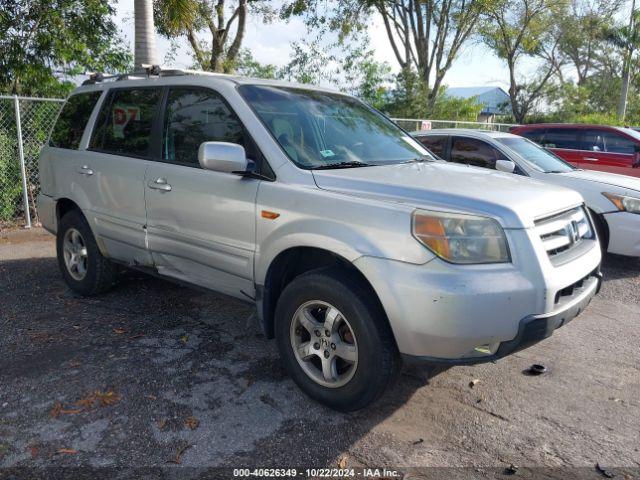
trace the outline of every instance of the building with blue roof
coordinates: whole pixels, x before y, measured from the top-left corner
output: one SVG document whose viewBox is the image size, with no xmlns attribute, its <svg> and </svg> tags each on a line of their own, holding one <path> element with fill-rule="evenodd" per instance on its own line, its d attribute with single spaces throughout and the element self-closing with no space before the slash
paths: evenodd
<svg viewBox="0 0 640 480">
<path fill-rule="evenodd" d="M 494 122 L 496 116 L 507 115 L 511 112 L 509 95 L 502 88 L 494 86 L 487 86 L 483 87 L 455 87 L 446 89 L 445 94 L 450 97 L 466 99 L 476 97 L 477 104 L 482 104 L 483 108 L 478 118 L 478 121 L 485 122 Z"/>
</svg>

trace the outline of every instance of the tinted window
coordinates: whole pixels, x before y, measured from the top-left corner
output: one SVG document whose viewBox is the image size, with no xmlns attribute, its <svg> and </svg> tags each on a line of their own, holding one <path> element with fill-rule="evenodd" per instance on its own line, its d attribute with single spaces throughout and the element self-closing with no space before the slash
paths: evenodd
<svg viewBox="0 0 640 480">
<path fill-rule="evenodd" d="M 548 128 L 544 137 L 543 146 L 550 148 L 573 149 L 582 149 L 579 140 L 580 131 L 573 129 L 560 129 Z"/>
<path fill-rule="evenodd" d="M 417 139 L 427 148 L 433 153 L 439 157 L 444 158 L 445 151 L 444 153 L 447 137 L 445 136 L 418 136 Z"/>
<path fill-rule="evenodd" d="M 635 151 L 635 145 L 633 141 L 615 133 L 611 132 L 604 132 L 603 135 L 605 151 L 607 152 L 627 154 L 633 154 Z"/>
<path fill-rule="evenodd" d="M 150 152 L 150 144 L 153 122 L 156 115 L 161 93 L 160 89 L 145 89 L 114 90 L 103 106 L 99 118 L 100 124 L 96 126 L 90 147 L 118 154 L 136 156 L 148 156 Z"/>
<path fill-rule="evenodd" d="M 409 136 L 388 119 L 359 101 L 349 96 L 313 90 L 251 85 L 240 86 L 239 91 L 290 159 L 302 168 L 340 168 L 345 166 L 390 164 L 432 158 L 419 142 Z"/>
<path fill-rule="evenodd" d="M 605 151 L 604 143 L 604 139 L 603 132 L 598 130 L 585 130 L 583 134 L 582 141 L 582 149 L 590 151 Z"/>
<path fill-rule="evenodd" d="M 535 129 L 533 130 L 525 131 L 521 133 L 518 133 L 518 135 L 522 136 L 534 142 L 541 144 L 543 142 L 544 132 L 545 134 L 545 129 Z"/>
<path fill-rule="evenodd" d="M 182 88 L 170 89 L 165 118 L 163 152 L 163 159 L 184 163 L 198 164 L 197 154 L 200 144 L 207 141 L 219 141 L 239 144 L 246 147 L 241 123 L 229 109 L 220 96 L 214 92 L 202 89 Z"/>
<path fill-rule="evenodd" d="M 623 136 L 613 132 L 602 130 L 592 129 L 594 130 L 585 130 L 582 140 L 583 149 L 586 150 L 598 152 L 606 152 L 628 154 L 633 154 L 635 150 L 635 143 L 631 140 Z"/>
<path fill-rule="evenodd" d="M 95 105 L 102 92 L 97 91 L 95 92 L 82 93 L 71 96 L 64 105 L 53 130 L 50 138 L 49 145 L 60 148 L 73 149 L 77 149 L 79 145 L 86 125 Z"/>
<path fill-rule="evenodd" d="M 495 168 L 495 161 L 504 157 L 498 151 L 485 142 L 480 140 L 470 138 L 454 137 L 451 150 L 450 161 L 465 164 L 487 168 Z"/>
</svg>

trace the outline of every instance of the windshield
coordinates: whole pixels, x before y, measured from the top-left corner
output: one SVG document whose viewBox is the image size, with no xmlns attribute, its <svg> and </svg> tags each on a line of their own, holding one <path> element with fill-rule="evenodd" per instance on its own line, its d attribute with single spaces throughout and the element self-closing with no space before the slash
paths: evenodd
<svg viewBox="0 0 640 480">
<path fill-rule="evenodd" d="M 347 96 L 319 91 L 267 86 L 244 85 L 239 88 L 241 94 L 292 161 L 302 168 L 312 169 L 323 168 L 340 168 L 398 163 L 411 161 L 436 160 L 425 148 L 385 117 L 356 99 Z"/>
<path fill-rule="evenodd" d="M 535 168 L 546 173 L 563 173 L 575 170 L 576 169 L 552 153 L 527 139 L 519 137 L 503 137 L 495 139 L 515 152 Z"/>
</svg>

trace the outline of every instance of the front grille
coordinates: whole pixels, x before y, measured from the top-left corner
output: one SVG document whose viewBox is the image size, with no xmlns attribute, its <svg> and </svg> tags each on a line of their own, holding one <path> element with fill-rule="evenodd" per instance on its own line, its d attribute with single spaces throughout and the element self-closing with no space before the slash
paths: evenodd
<svg viewBox="0 0 640 480">
<path fill-rule="evenodd" d="M 571 250 L 581 244 L 584 239 L 593 239 L 593 234 L 588 216 L 583 206 L 580 206 L 542 219 L 536 220 L 535 225 L 536 232 L 542 240 L 543 246 L 550 258 Z"/>
<path fill-rule="evenodd" d="M 570 300 L 581 293 L 583 289 L 590 279 L 595 279 L 597 282 L 597 279 L 600 275 L 598 267 L 585 277 L 562 289 L 557 292 L 554 299 L 554 304 L 557 305 L 564 301 Z"/>
</svg>

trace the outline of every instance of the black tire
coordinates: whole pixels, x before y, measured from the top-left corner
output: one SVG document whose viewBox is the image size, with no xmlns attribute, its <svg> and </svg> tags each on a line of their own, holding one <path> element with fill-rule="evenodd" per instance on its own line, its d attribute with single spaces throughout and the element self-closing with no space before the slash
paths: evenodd
<svg viewBox="0 0 640 480">
<path fill-rule="evenodd" d="M 603 256 L 607 253 L 608 248 L 609 236 L 608 227 L 605 220 L 599 215 L 593 211 L 590 210 L 590 214 L 599 240 L 601 249 Z"/>
<path fill-rule="evenodd" d="M 113 285 L 118 273 L 118 267 L 102 255 L 98 247 L 90 227 L 82 213 L 78 210 L 72 210 L 64 215 L 58 224 L 56 244 L 58 264 L 65 281 L 72 290 L 84 296 L 91 296 L 106 291 Z M 86 272 L 83 278 L 79 279 L 74 278 L 67 267 L 64 256 L 64 242 L 65 236 L 72 228 L 80 234 L 86 250 Z"/>
<path fill-rule="evenodd" d="M 333 409 L 344 412 L 361 409 L 378 399 L 386 389 L 396 379 L 401 367 L 400 358 L 394 338 L 385 315 L 377 299 L 361 279 L 343 270 L 334 268 L 311 271 L 295 278 L 283 291 L 278 301 L 275 314 L 275 333 L 280 355 L 287 370 L 293 379 L 302 390 L 313 399 Z M 326 302 L 334 306 L 347 318 L 357 342 L 358 359 L 354 375 L 346 384 L 333 388 L 321 385 L 314 380 L 303 370 L 295 356 L 290 335 L 294 315 L 303 304 L 315 300 Z"/>
</svg>

